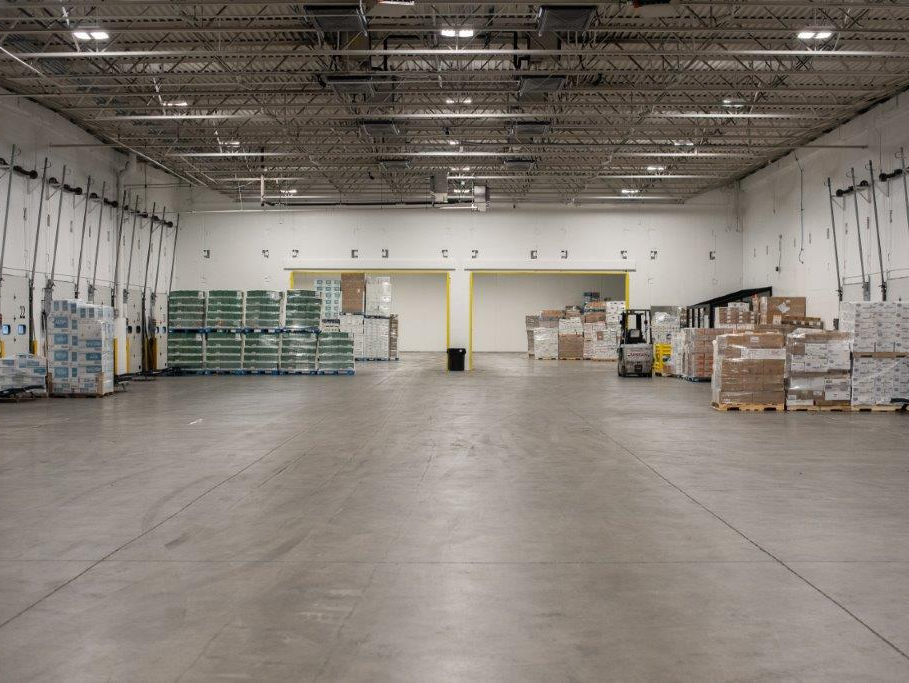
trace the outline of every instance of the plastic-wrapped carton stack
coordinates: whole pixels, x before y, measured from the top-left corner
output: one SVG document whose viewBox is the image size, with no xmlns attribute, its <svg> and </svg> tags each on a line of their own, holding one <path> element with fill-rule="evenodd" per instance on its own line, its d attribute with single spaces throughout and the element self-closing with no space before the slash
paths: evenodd
<svg viewBox="0 0 909 683">
<path fill-rule="evenodd" d="M 208 333 L 205 345 L 205 366 L 206 370 L 225 371 L 239 371 L 243 369 L 243 348 L 244 334 L 236 332 L 218 331 L 213 331 Z"/>
<path fill-rule="evenodd" d="M 353 313 L 364 314 L 364 306 L 366 282 L 366 278 L 364 273 L 344 273 L 341 277 L 340 285 L 341 293 L 341 313 Z M 325 317 L 329 317 L 326 312 Z"/>
<path fill-rule="evenodd" d="M 206 292 L 197 290 L 178 290 L 170 292 L 168 299 L 168 321 L 171 328 L 197 329 L 205 326 L 205 312 Z"/>
<path fill-rule="evenodd" d="M 680 328 L 680 318 L 678 314 L 664 311 L 656 311 L 652 317 L 651 327 L 654 344 L 671 344 L 673 337 Z"/>
<path fill-rule="evenodd" d="M 208 293 L 206 309 L 206 327 L 217 329 L 234 329 L 244 327 L 244 309 L 245 293 L 241 290 L 210 290 Z"/>
<path fill-rule="evenodd" d="M 371 359 L 387 360 L 389 351 L 389 318 L 383 317 L 366 317 L 364 320 L 364 328 L 363 357 Z"/>
<path fill-rule="evenodd" d="M 578 317 L 567 317 L 559 320 L 558 335 L 558 351 L 559 359 L 582 359 L 584 354 L 584 331 L 582 319 L 578 310 Z"/>
<path fill-rule="evenodd" d="M 534 354 L 536 359 L 557 359 L 559 356 L 559 333 L 557 327 L 552 327 L 542 326 L 534 329 Z"/>
<path fill-rule="evenodd" d="M 872 406 L 891 405 L 895 399 L 909 399 L 909 388 L 906 381 L 909 367 L 909 302 L 843 302 L 840 306 L 840 326 L 842 330 L 852 332 L 854 336 L 853 347 L 852 406 Z"/>
<path fill-rule="evenodd" d="M 371 275 L 366 277 L 365 288 L 365 315 L 382 316 L 388 317 L 391 313 L 391 295 L 392 289 L 390 276 L 381 276 Z"/>
<path fill-rule="evenodd" d="M 717 336 L 713 344 L 715 349 L 712 373 L 712 400 L 716 406 L 757 405 L 783 407 L 785 398 L 784 379 L 786 352 L 783 335 L 779 333 L 734 333 Z"/>
<path fill-rule="evenodd" d="M 851 352 L 852 334 L 848 332 L 801 329 L 787 335 L 786 374 L 786 404 L 791 407 L 820 406 L 849 406 L 851 393 Z"/>
<path fill-rule="evenodd" d="M 584 333 L 583 358 L 591 360 L 614 360 L 617 356 L 617 349 L 615 337 L 607 328 L 607 324 L 605 320 L 596 322 L 583 322 Z"/>
<path fill-rule="evenodd" d="M 675 372 L 685 379 L 690 380 L 703 380 L 711 378 L 714 364 L 714 348 L 713 341 L 725 331 L 721 330 L 702 328 L 686 328 L 681 331 L 681 363 L 675 362 Z"/>
<path fill-rule="evenodd" d="M 0 393 L 13 393 L 28 389 L 44 391 L 48 369 L 47 359 L 36 355 L 20 353 L 13 356 L 0 358 Z"/>
<path fill-rule="evenodd" d="M 339 330 L 348 334 L 353 341 L 354 357 L 357 359 L 369 357 L 365 350 L 364 337 L 365 329 L 364 316 L 359 314 L 342 314 L 340 318 Z"/>
<path fill-rule="evenodd" d="M 525 317 L 525 326 L 527 338 L 527 345 L 528 355 L 532 356 L 534 355 L 533 334 L 533 330 L 540 325 L 540 315 L 529 315 Z"/>
<path fill-rule="evenodd" d="M 611 338 L 618 340 L 621 329 L 621 316 L 625 309 L 625 301 L 607 301 L 605 308 L 606 315 L 607 331 L 611 334 Z"/>
<path fill-rule="evenodd" d="M 245 315 L 245 327 L 256 329 L 275 329 L 281 326 L 281 315 L 283 299 L 283 293 L 279 291 L 267 290 L 251 290 L 246 292 Z"/>
<path fill-rule="evenodd" d="M 114 324 L 113 309 L 108 306 L 95 305 L 76 300 L 54 300 L 49 318 L 48 354 L 50 362 L 51 393 L 58 395 L 105 395 L 113 392 L 114 382 L 113 353 Z"/>
<path fill-rule="evenodd" d="M 318 295 L 316 291 L 295 289 L 286 291 L 284 328 L 293 329 L 310 329 L 314 330 L 319 328 L 322 315 L 323 300 Z"/>
<path fill-rule="evenodd" d="M 398 359 L 398 344 L 399 322 L 398 316 L 393 314 L 389 318 L 389 358 L 393 360 Z"/>
<path fill-rule="evenodd" d="M 200 332 L 175 332 L 171 331 L 168 335 L 167 342 L 168 366 L 173 369 L 190 370 L 201 370 L 205 368 L 205 335 Z"/>
<path fill-rule="evenodd" d="M 254 371 L 275 371 L 279 368 L 280 352 L 280 336 L 276 333 L 247 333 L 243 342 L 242 361 L 242 369 Z"/>
<path fill-rule="evenodd" d="M 313 332 L 300 332 L 292 333 L 288 332 L 280 334 L 280 357 L 279 366 L 280 370 L 288 372 L 314 372 L 317 368 L 317 351 L 318 335 Z"/>
<path fill-rule="evenodd" d="M 331 319 L 338 319 L 342 311 L 342 291 L 340 279 L 331 279 L 319 278 L 314 281 L 315 293 L 321 298 L 324 308 L 319 317 L 323 317 Z"/>
<path fill-rule="evenodd" d="M 336 372 L 354 372 L 353 342 L 345 332 L 326 332 L 319 336 L 317 351 L 317 366 L 319 371 Z"/>
</svg>

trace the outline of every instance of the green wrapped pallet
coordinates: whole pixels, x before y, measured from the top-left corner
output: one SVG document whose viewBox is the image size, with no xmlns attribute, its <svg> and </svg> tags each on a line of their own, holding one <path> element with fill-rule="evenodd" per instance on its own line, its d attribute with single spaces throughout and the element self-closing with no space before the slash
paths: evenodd
<svg viewBox="0 0 909 683">
<path fill-rule="evenodd" d="M 286 294 L 284 327 L 291 329 L 318 328 L 320 323 L 322 308 L 322 302 L 316 292 L 311 290 L 288 290 Z"/>
<path fill-rule="evenodd" d="M 268 333 L 247 333 L 244 339 L 242 369 L 247 370 L 277 370 L 279 366 L 280 350 L 280 338 L 278 334 Z"/>
<path fill-rule="evenodd" d="M 205 339 L 203 333 L 193 332 L 169 332 L 167 339 L 168 366 L 175 369 L 186 370 L 202 370 L 205 366 Z"/>
<path fill-rule="evenodd" d="M 193 329 L 202 328 L 205 324 L 206 297 L 204 291 L 196 290 L 177 290 L 169 292 L 168 301 L 168 323 L 171 328 L 186 328 Z"/>
<path fill-rule="evenodd" d="M 280 327 L 283 293 L 279 291 L 265 290 L 250 290 L 246 292 L 245 309 L 245 324 L 246 328 L 271 329 Z"/>
<path fill-rule="evenodd" d="M 347 332 L 325 332 L 319 336 L 318 351 L 318 370 L 323 371 L 354 371 L 353 341 Z"/>
<path fill-rule="evenodd" d="M 317 346 L 318 334 L 306 332 L 291 333 L 280 334 L 280 360 L 279 364 L 280 370 L 290 372 L 311 372 L 317 370 Z"/>
<path fill-rule="evenodd" d="M 243 369 L 243 343 L 244 335 L 240 333 L 214 331 L 208 333 L 205 348 L 205 369 L 221 371 L 238 371 Z"/>
<path fill-rule="evenodd" d="M 206 309 L 206 327 L 215 328 L 238 328 L 244 325 L 244 307 L 245 293 L 240 290 L 209 290 Z"/>
</svg>

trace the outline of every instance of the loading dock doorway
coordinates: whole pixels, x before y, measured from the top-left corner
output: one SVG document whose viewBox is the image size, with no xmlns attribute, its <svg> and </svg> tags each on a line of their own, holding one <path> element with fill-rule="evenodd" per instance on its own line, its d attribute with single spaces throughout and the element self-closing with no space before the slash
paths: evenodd
<svg viewBox="0 0 909 683">
<path fill-rule="evenodd" d="M 483 354 L 496 353 L 527 353 L 527 339 L 525 321 L 526 315 L 537 315 L 543 309 L 560 309 L 570 305 L 581 305 L 585 292 L 598 292 L 603 299 L 624 300 L 627 308 L 629 304 L 629 274 L 624 271 L 583 271 L 529 270 L 513 271 L 493 270 L 487 271 L 477 270 L 470 273 L 470 309 L 468 367 L 472 370 L 477 361 L 482 363 Z"/>
</svg>

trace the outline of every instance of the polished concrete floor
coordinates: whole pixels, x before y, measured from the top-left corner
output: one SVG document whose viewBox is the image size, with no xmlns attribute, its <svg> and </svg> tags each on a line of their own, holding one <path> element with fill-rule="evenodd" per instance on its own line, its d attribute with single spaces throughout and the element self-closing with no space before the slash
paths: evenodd
<svg viewBox="0 0 909 683">
<path fill-rule="evenodd" d="M 447 375 L 440 356 L 411 355 L 396 363 L 362 364 L 356 377 L 189 377 L 133 385 L 128 393 L 100 400 L 60 400 L 0 406 L 0 680 L 194 681 L 199 680 L 521 681 L 678 680 L 909 680 L 909 416 L 886 414 L 720 414 L 709 409 L 709 386 L 667 379 L 618 381 L 612 364 L 533 362 L 520 355 L 479 356 L 475 373 Z"/>
</svg>

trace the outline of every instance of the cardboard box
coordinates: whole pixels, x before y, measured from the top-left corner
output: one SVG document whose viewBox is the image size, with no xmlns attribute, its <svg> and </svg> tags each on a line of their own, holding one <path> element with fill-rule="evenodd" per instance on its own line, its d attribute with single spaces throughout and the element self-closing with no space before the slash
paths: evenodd
<svg viewBox="0 0 909 683">
<path fill-rule="evenodd" d="M 364 273 L 343 273 L 341 276 L 341 313 L 364 314 L 364 308 L 366 285 L 366 278 Z"/>
<path fill-rule="evenodd" d="M 565 334 L 559 333 L 558 338 L 558 349 L 559 359 L 582 359 L 584 354 L 584 338 L 583 334 Z"/>
<path fill-rule="evenodd" d="M 711 379 L 712 385 L 712 395 L 714 403 L 724 405 L 739 404 L 782 405 L 785 400 L 785 387 L 784 383 L 786 351 L 783 335 L 777 332 L 757 333 L 748 332 L 719 335 L 714 341 L 714 355 Z"/>
</svg>

